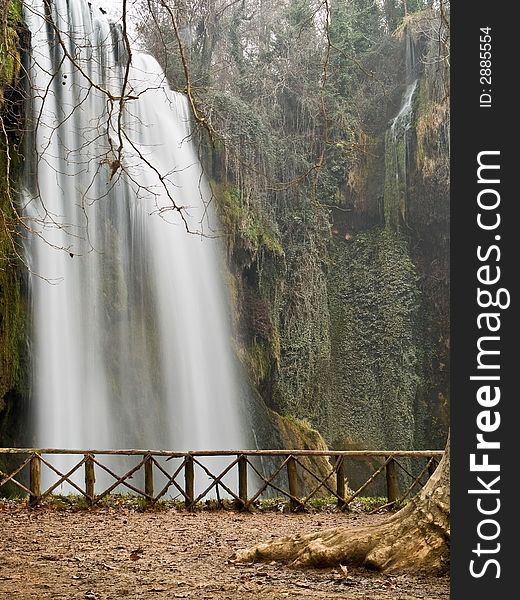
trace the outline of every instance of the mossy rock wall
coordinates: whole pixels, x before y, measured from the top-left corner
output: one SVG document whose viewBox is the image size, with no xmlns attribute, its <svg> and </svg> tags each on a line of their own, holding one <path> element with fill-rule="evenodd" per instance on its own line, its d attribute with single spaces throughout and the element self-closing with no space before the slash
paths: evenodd
<svg viewBox="0 0 520 600">
<path fill-rule="evenodd" d="M 358 235 L 350 242 L 341 239 L 331 242 L 331 266 L 328 277 L 331 330 L 334 419 L 328 435 L 335 447 L 368 447 L 398 449 L 411 449 L 414 432 L 414 403 L 420 379 L 420 330 L 418 320 L 419 295 L 416 270 L 408 254 L 406 244 L 396 233 L 386 229 L 378 228 Z"/>
<path fill-rule="evenodd" d="M 21 168 L 20 148 L 22 127 L 20 122 L 19 89 L 21 74 L 20 38 L 22 30 L 20 6 L 16 0 L 0 5 L 0 111 L 1 127 L 0 132 L 0 446 L 13 446 L 22 441 L 24 432 L 27 428 L 24 411 L 27 401 L 28 374 L 27 367 L 28 350 L 26 338 L 28 309 L 27 294 L 20 257 L 23 252 L 18 235 L 19 227 L 16 211 L 15 195 L 16 181 Z"/>
<path fill-rule="evenodd" d="M 388 127 L 400 108 L 407 85 L 404 54 L 407 36 L 401 37 L 401 59 L 396 56 L 399 44 L 391 45 L 396 82 L 376 107 L 366 106 L 366 118 L 355 138 L 366 149 L 365 158 L 346 169 L 344 182 L 327 177 L 328 186 L 316 186 L 318 198 L 304 188 L 260 199 L 236 182 L 248 177 L 247 172 L 231 178 L 232 184 L 221 179 L 216 188 L 224 224 L 229 237 L 229 258 L 236 301 L 236 322 L 242 331 L 238 352 L 266 406 L 279 413 L 306 420 L 322 434 L 329 446 L 339 449 L 415 449 L 443 448 L 448 425 L 449 327 L 449 240 L 448 137 L 449 115 L 441 66 L 428 55 L 428 45 L 408 22 L 420 55 L 424 55 L 429 66 L 421 67 L 413 101 L 410 131 L 390 152 Z"/>
<path fill-rule="evenodd" d="M 308 421 L 328 437 L 333 417 L 330 408 L 331 322 L 329 311 L 326 273 L 327 261 L 326 238 L 320 237 L 320 232 L 312 232 L 305 241 L 290 239 L 286 241 L 288 266 L 283 288 L 283 296 L 276 322 L 280 339 L 280 354 L 279 367 L 276 371 L 270 401 L 274 407 L 283 414 L 289 414 Z"/>
<path fill-rule="evenodd" d="M 254 390 L 250 390 L 248 397 L 248 410 L 243 420 L 252 430 L 251 444 L 255 449 L 328 450 L 328 445 L 318 430 L 312 427 L 308 421 L 289 416 L 283 416 L 267 407 L 261 397 Z M 302 464 L 297 465 L 298 495 L 304 496 L 315 490 L 318 485 L 318 480 L 309 473 L 309 470 L 322 480 L 330 474 L 332 466 L 327 457 L 299 457 L 298 461 Z M 263 457 L 256 459 L 252 459 L 257 469 L 267 475 L 275 472 L 285 457 Z M 284 489 L 288 487 L 287 472 L 284 467 L 274 480 L 275 484 Z M 333 492 L 336 488 L 335 476 L 331 476 L 327 481 L 327 485 Z M 322 488 L 316 492 L 316 498 L 331 495 L 328 490 Z M 267 495 L 277 496 L 281 494 L 269 488 Z M 258 480 L 258 488 L 262 484 Z"/>
</svg>

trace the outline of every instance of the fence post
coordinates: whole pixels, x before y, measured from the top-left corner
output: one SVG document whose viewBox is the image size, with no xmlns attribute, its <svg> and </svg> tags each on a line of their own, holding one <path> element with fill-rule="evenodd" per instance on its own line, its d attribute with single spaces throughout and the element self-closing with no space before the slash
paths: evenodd
<svg viewBox="0 0 520 600">
<path fill-rule="evenodd" d="M 287 464 L 287 473 L 288 477 L 289 491 L 290 495 L 296 498 L 298 495 L 298 485 L 296 463 L 294 456 L 290 455 Z M 296 511 L 300 505 L 298 501 L 290 497 L 290 507 L 292 511 Z"/>
<path fill-rule="evenodd" d="M 437 465 L 436 461 L 433 457 L 429 457 L 431 458 L 427 459 L 429 463 L 428 468 L 429 477 L 431 477 L 435 471 L 437 467 Z"/>
<path fill-rule="evenodd" d="M 390 459 L 386 466 L 387 499 L 389 503 L 395 502 L 399 497 L 399 489 L 394 459 L 390 457 Z"/>
<path fill-rule="evenodd" d="M 148 453 L 144 458 L 144 473 L 145 477 L 144 482 L 145 490 L 145 494 L 147 502 L 153 502 L 154 491 L 153 470 L 153 460 L 151 454 Z"/>
<path fill-rule="evenodd" d="M 239 455 L 238 460 L 238 479 L 239 497 L 241 501 L 241 508 L 242 510 L 246 508 L 248 503 L 248 492 L 247 469 L 248 462 L 247 457 L 243 455 Z"/>
<path fill-rule="evenodd" d="M 336 490 L 338 497 L 337 504 L 338 508 L 342 509 L 346 507 L 345 500 L 345 464 L 343 456 L 339 456 L 338 459 L 336 471 Z"/>
<path fill-rule="evenodd" d="M 31 458 L 30 463 L 30 488 L 29 505 L 33 506 L 37 504 L 41 495 L 41 459 L 38 454 L 34 454 Z"/>
<path fill-rule="evenodd" d="M 95 470 L 94 465 L 93 456 L 86 453 L 84 466 L 85 470 L 85 491 L 88 503 L 92 504 L 95 496 Z"/>
<path fill-rule="evenodd" d="M 185 459 L 185 467 L 184 471 L 185 481 L 185 497 L 186 495 L 185 505 L 188 510 L 192 510 L 194 501 L 194 466 L 193 457 L 188 454 Z"/>
</svg>

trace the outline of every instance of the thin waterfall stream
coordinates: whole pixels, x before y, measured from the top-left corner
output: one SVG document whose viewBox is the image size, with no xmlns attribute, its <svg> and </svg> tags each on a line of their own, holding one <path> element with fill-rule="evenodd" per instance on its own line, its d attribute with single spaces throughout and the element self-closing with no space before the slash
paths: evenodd
<svg viewBox="0 0 520 600">
<path fill-rule="evenodd" d="M 385 215 L 385 222 L 397 229 L 407 221 L 407 210 L 408 178 L 410 150 L 410 134 L 414 110 L 414 101 L 419 81 L 419 65 L 417 61 L 414 43 L 411 35 L 407 30 L 406 35 L 405 55 L 406 85 L 398 112 L 391 122 L 385 137 L 385 186 L 384 193 Z"/>
<path fill-rule="evenodd" d="M 31 270 L 33 391 L 36 446 L 66 448 L 139 448 L 188 450 L 244 448 L 247 444 L 240 416 L 242 408 L 238 371 L 232 351 L 228 301 L 223 281 L 218 226 L 210 201 L 211 196 L 191 136 L 190 112 L 185 96 L 170 90 L 159 64 L 150 56 L 133 51 L 129 72 L 121 29 L 85 0 L 26 0 L 24 14 L 31 33 L 28 112 L 32 125 L 28 143 L 23 204 L 31 232 L 25 248 Z"/>
</svg>

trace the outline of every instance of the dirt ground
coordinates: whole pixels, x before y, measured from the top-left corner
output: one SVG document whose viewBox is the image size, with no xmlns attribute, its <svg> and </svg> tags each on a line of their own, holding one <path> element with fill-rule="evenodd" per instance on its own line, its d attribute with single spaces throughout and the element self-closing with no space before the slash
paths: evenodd
<svg viewBox="0 0 520 600">
<path fill-rule="evenodd" d="M 79 511 L 44 508 L 30 509 L 18 503 L 2 503 L 0 507 L 0 599 L 5 600 L 106 600 L 139 599 L 161 600 L 183 598 L 194 600 L 290 599 L 371 600 L 437 600 L 449 598 L 449 577 L 384 576 L 361 569 L 295 570 L 279 564 L 234 564 L 229 559 L 234 551 L 273 536 L 310 532 L 339 525 L 356 527 L 381 520 L 382 515 L 328 513 L 294 514 L 271 512 L 248 514 L 226 511 L 188 513 L 183 511 L 138 512 L 121 508 L 101 508 Z"/>
</svg>

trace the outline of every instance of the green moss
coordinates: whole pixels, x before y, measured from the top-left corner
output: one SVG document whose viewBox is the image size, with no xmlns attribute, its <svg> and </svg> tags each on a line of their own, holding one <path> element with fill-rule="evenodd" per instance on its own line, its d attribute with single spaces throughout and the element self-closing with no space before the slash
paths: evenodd
<svg viewBox="0 0 520 600">
<path fill-rule="evenodd" d="M 3 407 L 3 398 L 10 389 L 23 387 L 26 375 L 24 362 L 26 321 L 26 308 L 25 299 L 21 291 L 22 283 L 17 254 L 21 249 L 17 246 L 16 235 L 17 222 L 12 205 L 13 194 L 7 173 L 6 145 L 0 142 L 0 413 Z"/>
<path fill-rule="evenodd" d="M 22 20 L 22 4 L 17 0 L 11 0 L 7 6 L 7 19 L 8 25 L 17 26 Z"/>
<path fill-rule="evenodd" d="M 396 139 L 390 130 L 385 134 L 385 170 L 384 193 L 384 213 L 385 225 L 394 230 L 398 230 L 400 226 L 406 219 L 407 177 L 407 162 L 406 139 L 398 137 Z"/>
<path fill-rule="evenodd" d="M 275 296 L 280 272 L 279 266 L 284 264 L 285 253 L 274 227 L 268 224 L 266 214 L 245 203 L 238 187 L 212 181 L 211 186 L 223 228 L 228 237 L 228 256 L 232 256 L 235 262 L 242 263 L 250 272 L 249 278 L 255 281 L 245 281 L 243 274 L 236 270 L 228 274 L 228 285 L 232 302 L 232 320 L 237 336 L 235 343 L 235 351 L 246 367 L 253 385 L 260 387 L 270 379 L 274 370 L 278 369 L 280 358 L 280 336 L 275 316 L 277 311 Z M 252 284 L 256 289 L 252 294 Z"/>
<path fill-rule="evenodd" d="M 420 82 L 417 96 L 416 107 L 414 115 L 414 130 L 416 135 L 415 164 L 417 171 L 425 181 L 431 180 L 435 181 L 440 189 L 449 185 L 449 101 L 448 97 L 438 97 L 438 90 L 432 88 L 435 84 L 426 75 Z"/>
<path fill-rule="evenodd" d="M 8 393 L 23 394 L 27 383 L 26 350 L 26 318 L 27 312 L 26 299 L 22 290 L 22 277 L 19 256 L 22 252 L 18 238 L 18 221 L 15 209 L 14 187 L 21 167 L 21 158 L 18 151 L 21 141 L 21 133 L 7 128 L 4 114 L 10 108 L 4 100 L 4 89 L 17 83 L 20 60 L 18 49 L 18 34 L 16 28 L 20 19 L 20 3 L 10 2 L 3 17 L 5 26 L 0 39 L 0 118 L 3 126 L 0 132 L 0 435 L 5 426 L 6 415 L 2 414 Z"/>
<path fill-rule="evenodd" d="M 258 232 L 258 239 L 261 245 L 269 252 L 282 258 L 285 254 L 283 247 L 280 241 L 272 232 L 267 229 L 263 229 Z"/>
<path fill-rule="evenodd" d="M 252 381 L 256 386 L 263 382 L 268 378 L 272 362 L 272 356 L 271 351 L 267 342 L 263 340 L 255 341 L 247 348 L 245 356 L 245 362 Z"/>
<path fill-rule="evenodd" d="M 212 188 L 220 210 L 220 216 L 223 222 L 226 231 L 232 231 L 239 226 L 243 217 L 243 210 L 241 204 L 240 192 L 236 186 L 227 186 L 213 182 Z"/>
<path fill-rule="evenodd" d="M 87 511 L 91 512 L 104 511 L 108 509 L 125 513 L 132 512 L 163 512 L 168 510 L 191 514 L 195 512 L 208 512 L 220 510 L 231 511 L 237 511 L 237 503 L 233 500 L 225 499 L 200 502 L 190 508 L 189 513 L 185 506 L 184 502 L 179 500 L 163 499 L 153 503 L 147 503 L 145 498 L 122 494 L 110 494 L 92 506 L 85 497 L 78 495 L 63 496 L 59 495 L 51 495 L 45 498 L 40 504 L 41 509 L 59 512 L 74 512 Z M 368 512 L 377 511 L 394 512 L 406 505 L 408 501 L 402 501 L 388 507 L 386 498 L 382 496 L 363 496 L 355 499 L 350 506 L 355 508 L 355 512 Z M 290 503 L 286 496 L 256 499 L 251 508 L 261 512 L 290 512 Z M 307 512 L 338 512 L 336 496 L 328 495 L 310 498 L 304 507 Z M 0 499 L 0 509 L 19 510 L 29 508 L 27 497 L 21 494 L 14 494 Z"/>
<path fill-rule="evenodd" d="M 306 449 L 327 451 L 328 447 L 320 432 L 311 425 L 308 420 L 296 418 L 292 415 L 281 415 L 271 410 L 271 417 L 273 424 L 280 436 L 280 447 L 286 449 L 293 450 Z M 316 478 L 309 473 L 315 473 L 318 477 L 325 478 L 331 472 L 331 464 L 326 456 L 310 457 L 306 456 L 298 459 L 305 469 L 298 469 L 298 482 L 299 496 L 304 496 L 316 488 Z M 323 497 L 326 493 L 326 489 L 317 491 L 316 497 Z M 335 484 L 333 479 L 329 479 L 328 484 L 333 490 Z"/>
<path fill-rule="evenodd" d="M 21 65 L 18 47 L 19 43 L 17 28 L 21 22 L 21 4 L 16 0 L 11 0 L 4 9 L 5 14 L 0 16 L 0 21 L 2 24 L 2 32 L 0 35 L 0 102 L 3 97 L 3 89 L 9 85 L 15 85 L 18 78 Z"/>
<path fill-rule="evenodd" d="M 300 419 L 291 415 L 286 415 L 282 417 L 295 428 L 302 432 L 307 432 L 312 431 L 317 432 L 317 430 L 313 428 L 310 422 L 306 419 Z"/>
<path fill-rule="evenodd" d="M 293 241 L 288 261 L 287 275 L 284 280 L 283 294 L 278 314 L 280 337 L 280 368 L 277 374 L 273 391 L 273 404 L 283 413 L 306 419 L 322 432 L 328 432 L 331 418 L 329 401 L 330 395 L 330 381 L 329 377 L 331 353 L 330 340 L 330 316 L 328 307 L 325 265 L 326 249 L 314 242 L 318 239 L 311 234 L 305 242 L 297 245 Z"/>
<path fill-rule="evenodd" d="M 211 187 L 218 206 L 219 213 L 224 229 L 229 236 L 231 254 L 236 245 L 242 245 L 255 254 L 263 250 L 279 257 L 284 257 L 284 250 L 278 236 L 273 229 L 258 212 L 251 206 L 246 205 L 243 201 L 240 191 L 237 186 L 227 185 L 213 181 Z"/>
<path fill-rule="evenodd" d="M 271 410 L 271 415 L 276 428 L 281 436 L 282 448 L 291 449 L 328 450 L 328 447 L 320 432 L 306 419 L 302 419 L 289 415 L 281 415 Z M 322 466 L 326 464 L 329 466 L 328 459 L 326 463 L 322 463 Z"/>
<path fill-rule="evenodd" d="M 366 447 L 411 448 L 414 428 L 414 405 L 421 378 L 420 367 L 420 333 L 419 312 L 420 298 L 417 273 L 408 252 L 407 244 L 399 234 L 387 228 L 378 229 L 358 235 L 351 244 L 337 240 L 332 244 L 331 251 L 334 265 L 329 274 L 329 297 L 332 328 L 331 335 L 334 383 L 336 388 L 334 396 L 334 415 L 335 446 L 342 446 L 342 440 L 360 441 Z"/>
</svg>

